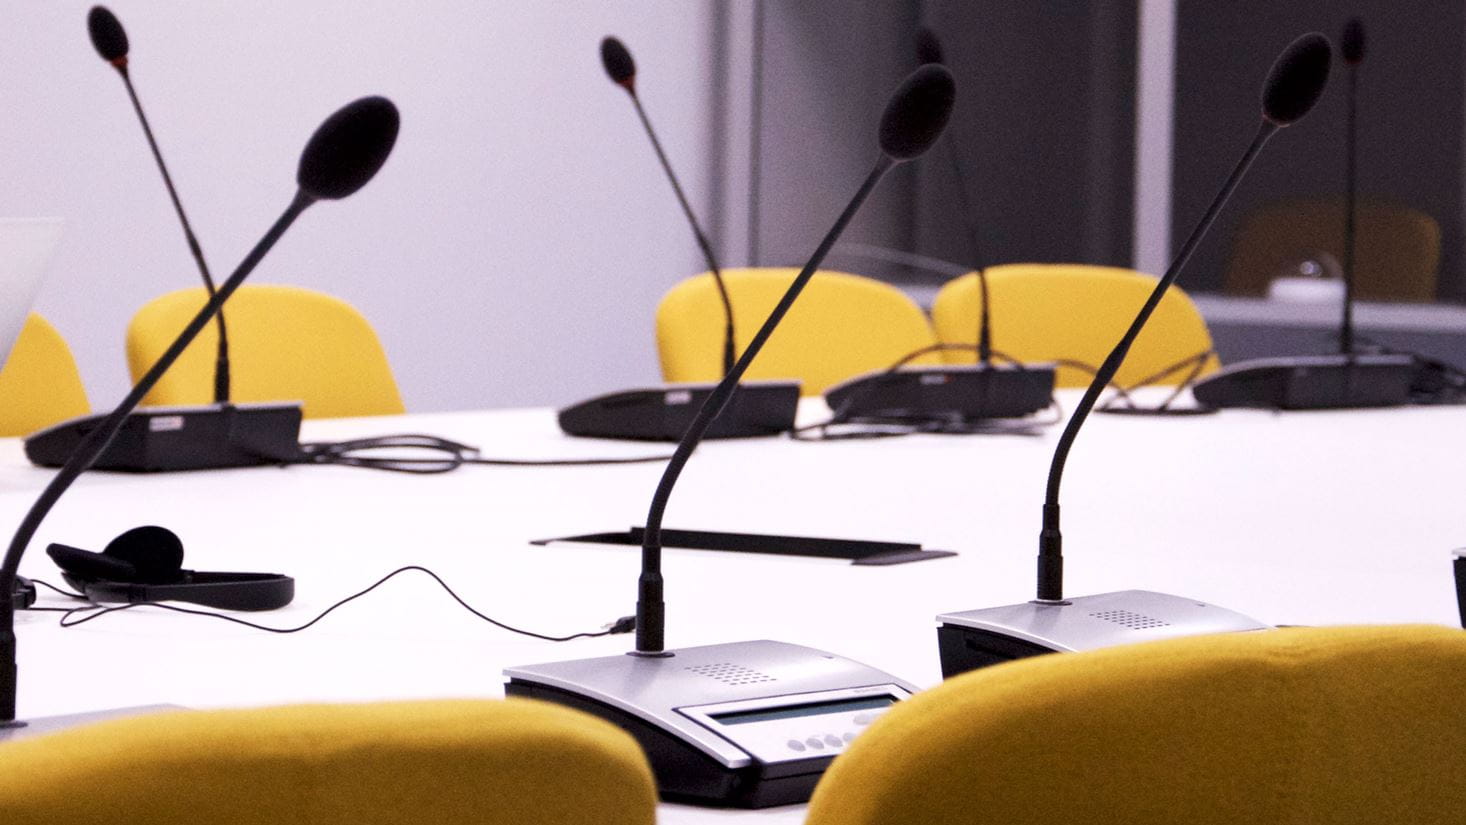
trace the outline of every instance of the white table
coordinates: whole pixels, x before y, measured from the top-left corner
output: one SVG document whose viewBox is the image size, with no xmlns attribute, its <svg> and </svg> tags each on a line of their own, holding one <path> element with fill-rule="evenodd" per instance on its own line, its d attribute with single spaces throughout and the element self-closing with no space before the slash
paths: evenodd
<svg viewBox="0 0 1466 825">
<path fill-rule="evenodd" d="M 1216 603 L 1273 623 L 1458 623 L 1449 550 L 1466 542 L 1460 466 L 1466 445 L 1466 408 L 1411 409 L 1280 414 L 1240 411 L 1190 418 L 1094 416 L 1071 456 L 1064 487 L 1068 590 L 1075 595 L 1130 588 L 1162 589 Z M 845 562 L 669 550 L 665 553 L 670 647 L 768 637 L 836 651 L 927 687 L 940 681 L 933 617 L 938 613 L 1031 599 L 1041 500 L 1057 425 L 1041 436 L 929 436 L 822 444 L 773 439 L 707 443 L 690 464 L 668 510 L 667 526 L 912 541 L 960 556 L 894 567 L 854 567 Z M 421 477 L 342 467 L 264 468 L 150 476 L 88 474 L 54 510 L 20 568 L 22 574 L 60 582 L 43 548 L 52 540 L 97 549 L 122 530 L 148 522 L 169 526 L 186 541 L 185 568 L 287 572 L 297 579 L 296 601 L 260 620 L 282 626 L 301 622 L 402 564 L 427 565 L 488 615 L 542 633 L 586 631 L 634 610 L 636 550 L 588 545 L 529 546 L 528 540 L 640 525 L 662 464 L 584 468 L 466 467 L 447 475 Z M 276 636 L 216 621 L 139 608 L 63 631 L 51 613 L 19 614 L 20 716 L 24 718 L 153 703 L 206 707 L 298 702 L 501 695 L 504 666 L 619 653 L 632 646 L 629 635 L 555 645 L 499 631 L 465 613 L 424 577 L 408 574 L 298 635 Z M 544 409 L 307 422 L 309 439 L 423 431 L 480 445 L 487 455 L 529 457 L 645 454 L 662 446 L 565 438 Z M 51 473 L 25 464 L 18 441 L 0 441 L 0 523 L 14 525 Z M 802 806 L 751 812 L 662 806 L 665 823 L 802 821 Z"/>
</svg>

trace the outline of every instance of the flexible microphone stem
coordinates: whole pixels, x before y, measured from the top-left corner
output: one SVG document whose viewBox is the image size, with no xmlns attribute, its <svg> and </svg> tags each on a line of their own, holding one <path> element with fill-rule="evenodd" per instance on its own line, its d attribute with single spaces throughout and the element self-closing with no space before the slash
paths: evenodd
<svg viewBox="0 0 1466 825">
<path fill-rule="evenodd" d="M 201 247 L 192 229 L 131 80 L 125 62 L 117 67 L 143 130 L 148 144 L 165 184 L 170 199 L 182 226 L 189 250 L 203 279 L 208 294 L 211 299 L 216 293 L 216 287 L 210 271 L 205 261 Z M 216 403 L 227 403 L 231 397 L 227 330 L 224 316 L 221 312 L 216 319 L 218 334 L 214 388 L 214 399 Z"/>
<path fill-rule="evenodd" d="M 981 301 L 977 342 L 977 362 L 988 365 L 992 358 L 988 284 L 985 271 L 986 261 L 982 253 L 978 229 L 975 223 L 973 209 L 969 199 L 967 184 L 953 139 L 944 136 L 943 142 L 958 194 L 961 213 L 974 268 L 981 292 Z M 948 127 L 956 134 L 955 123 Z"/>
<path fill-rule="evenodd" d="M 663 578 L 661 572 L 661 528 L 664 512 L 679 475 L 713 420 L 730 398 L 740 379 L 818 268 L 839 236 L 878 182 L 896 163 L 888 156 L 882 155 L 851 201 L 753 338 L 736 363 L 707 398 L 679 442 L 656 488 L 645 524 L 636 623 L 636 655 L 664 656 L 664 625 Z"/>
<path fill-rule="evenodd" d="M 1340 352 L 1344 355 L 1352 355 L 1354 348 L 1353 310 L 1355 287 L 1356 210 L 1356 83 L 1357 66 L 1351 65 L 1347 72 L 1346 114 L 1345 213 L 1343 264 L 1344 293 L 1340 341 Z"/>
<path fill-rule="evenodd" d="M 0 728 L 15 722 L 17 668 L 15 650 L 13 590 L 15 577 L 24 551 L 47 514 L 80 474 L 87 470 L 111 442 L 127 417 L 218 311 L 288 228 L 317 198 L 299 190 L 289 206 L 234 272 L 214 293 L 173 343 L 100 425 L 87 436 L 49 483 L 24 517 L 12 539 L 0 567 Z"/>
<path fill-rule="evenodd" d="M 725 312 L 725 328 L 722 369 L 725 376 L 733 367 L 736 355 L 736 345 L 734 335 L 734 317 L 730 297 L 710 244 L 705 236 L 675 175 L 651 124 L 636 94 L 628 87 L 637 114 L 651 142 L 657 157 L 673 189 L 716 284 Z"/>
<path fill-rule="evenodd" d="M 1129 349 L 1167 290 L 1171 286 L 1264 144 L 1280 127 L 1268 120 L 1264 120 L 1251 144 L 1232 171 L 1198 225 L 1182 247 L 1124 335 L 1100 367 L 1062 432 L 1054 453 L 1048 478 L 1038 558 L 1037 602 L 1062 603 L 1062 536 L 1060 530 L 1059 492 L 1066 459 L 1077 434 L 1105 387 L 1117 372 Z"/>
</svg>

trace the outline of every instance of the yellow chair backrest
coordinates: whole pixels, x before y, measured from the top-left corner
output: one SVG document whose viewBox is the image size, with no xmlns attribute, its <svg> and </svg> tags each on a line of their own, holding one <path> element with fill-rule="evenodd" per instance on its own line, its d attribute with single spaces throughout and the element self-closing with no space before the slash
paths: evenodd
<svg viewBox="0 0 1466 825">
<path fill-rule="evenodd" d="M 1289 267 L 1325 252 L 1342 264 L 1345 211 L 1342 198 L 1284 200 L 1264 205 L 1246 214 L 1235 234 L 1224 282 L 1228 294 L 1265 295 L 1270 281 Z M 1368 300 L 1397 300 L 1429 302 L 1435 300 L 1441 249 L 1441 231 L 1435 219 L 1418 210 L 1390 202 L 1368 199 L 1359 201 L 1357 215 L 1355 280 L 1357 297 Z"/>
<path fill-rule="evenodd" d="M 312 825 L 525 825 L 653 825 L 657 797 L 649 765 L 633 738 L 612 725 L 578 711 L 529 700 L 447 701 L 341 705 L 306 705 L 263 709 L 165 713 L 93 725 L 0 746 L 0 823 L 146 823 L 150 825 L 260 825 L 264 823 L 308 823 Z"/>
<path fill-rule="evenodd" d="M 862 373 L 887 368 L 907 354 L 936 343 L 932 329 L 920 307 L 900 290 L 864 276 L 818 270 L 746 373 L 748 379 L 800 379 L 804 395 L 820 395 L 828 387 Z M 705 273 L 679 283 L 664 296 L 657 311 L 657 339 L 663 378 L 670 382 L 714 382 L 722 377 L 724 310 L 712 275 Z M 793 268 L 748 268 L 723 271 L 735 317 L 736 344 L 740 355 L 799 272 Z M 914 364 L 941 364 L 940 356 L 932 355 L 913 360 Z"/>
<path fill-rule="evenodd" d="M 306 418 L 402 414 L 405 409 L 384 350 L 369 322 L 350 304 L 326 294 L 294 286 L 244 285 L 231 297 L 224 309 L 230 346 L 232 399 L 237 402 L 303 400 Z M 127 330 L 128 364 L 135 381 L 151 367 L 207 299 L 203 287 L 170 292 L 147 303 L 133 318 Z M 204 329 L 143 402 L 149 405 L 201 404 L 212 402 L 217 330 L 212 323 Z"/>
<path fill-rule="evenodd" d="M 1014 264 L 988 267 L 992 349 L 1027 363 L 1069 359 L 1098 368 L 1119 340 L 1155 286 L 1157 278 L 1128 269 L 1074 264 Z M 1212 341 L 1205 322 L 1188 296 L 1174 285 L 1166 293 L 1132 347 L 1115 380 L 1122 386 L 1130 386 L 1182 361 L 1212 350 Z M 939 339 L 944 343 L 975 343 L 982 297 L 975 272 L 945 284 L 933 302 L 932 317 Z M 1075 368 L 1060 366 L 1055 382 L 1064 387 L 1087 386 L 1093 375 Z M 975 353 L 956 350 L 945 353 L 949 363 L 974 363 Z M 1180 370 L 1159 383 L 1175 385 L 1185 379 L 1190 370 Z M 1199 375 L 1214 371 L 1220 362 L 1211 356 Z"/>
<path fill-rule="evenodd" d="M 1466 748 L 1466 632 L 1434 626 L 1293 629 L 1181 639 L 1089 652 L 1043 656 L 968 672 L 892 708 L 835 760 L 812 795 L 808 825 L 1019 825 L 1064 822 L 1098 825 L 1250 825 L 1255 822 L 1348 825 L 1460 823 L 1466 808 L 1466 778 L 1458 764 Z"/>
<path fill-rule="evenodd" d="M 24 436 L 63 420 L 88 414 L 90 409 L 79 372 L 69 347 L 54 326 L 38 315 L 30 314 L 0 374 L 0 437 Z"/>
</svg>

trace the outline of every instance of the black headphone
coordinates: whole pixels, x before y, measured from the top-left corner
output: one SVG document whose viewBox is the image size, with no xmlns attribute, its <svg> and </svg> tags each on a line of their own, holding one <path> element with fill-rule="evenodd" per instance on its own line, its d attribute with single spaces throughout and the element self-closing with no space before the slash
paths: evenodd
<svg viewBox="0 0 1466 825">
<path fill-rule="evenodd" d="M 294 578 L 279 574 L 191 571 L 182 569 L 183 544 L 171 530 L 157 526 L 142 526 L 127 531 L 112 540 L 101 554 L 53 542 L 45 551 L 62 570 L 65 581 L 92 601 L 136 603 L 172 600 L 189 602 L 227 610 L 260 611 L 280 608 L 290 603 L 294 594 Z"/>
</svg>

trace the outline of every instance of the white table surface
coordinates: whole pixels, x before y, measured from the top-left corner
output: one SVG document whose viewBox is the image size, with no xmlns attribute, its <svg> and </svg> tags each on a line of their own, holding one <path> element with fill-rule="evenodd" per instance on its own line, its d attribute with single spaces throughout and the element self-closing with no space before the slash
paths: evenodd
<svg viewBox="0 0 1466 825">
<path fill-rule="evenodd" d="M 1462 486 L 1466 407 L 1277 414 L 1242 410 L 1181 419 L 1094 415 L 1071 455 L 1064 486 L 1067 589 L 1073 595 L 1131 588 L 1162 590 L 1213 602 L 1273 623 L 1458 623 L 1449 552 L 1466 541 Z M 669 647 L 768 638 L 833 650 L 927 687 L 940 681 L 933 617 L 939 613 L 1031 599 L 1043 483 L 1059 426 L 1039 436 L 925 436 L 810 444 L 781 438 L 706 443 L 688 466 L 668 511 L 666 526 L 919 542 L 960 556 L 894 567 L 856 567 L 841 561 L 666 550 Z M 555 635 L 591 629 L 635 610 L 636 550 L 585 545 L 530 546 L 531 539 L 640 525 L 662 464 L 580 468 L 465 467 L 451 474 L 421 477 L 344 467 L 261 468 L 147 476 L 90 473 L 64 498 L 39 532 L 20 573 L 60 583 L 44 548 L 51 540 L 96 549 L 128 527 L 157 522 L 182 535 L 189 569 L 284 572 L 297 578 L 296 601 L 258 619 L 281 626 L 299 623 L 400 565 L 427 565 L 484 613 L 518 626 Z M 505 666 L 620 653 L 631 647 L 630 635 L 555 644 L 507 634 L 466 614 L 427 578 L 408 573 L 301 634 L 278 636 L 211 620 L 139 608 L 63 631 L 54 613 L 19 613 L 19 713 L 24 718 L 158 702 L 209 708 L 291 702 L 501 696 Z M 420 431 L 477 444 L 491 457 L 643 455 L 666 446 L 568 438 L 545 409 L 306 422 L 307 440 Z M 27 465 L 18 440 L 0 440 L 0 524 L 15 525 L 52 472 Z M 661 822 L 801 822 L 802 806 L 747 812 L 662 805 Z"/>
</svg>

